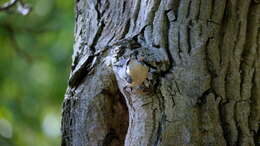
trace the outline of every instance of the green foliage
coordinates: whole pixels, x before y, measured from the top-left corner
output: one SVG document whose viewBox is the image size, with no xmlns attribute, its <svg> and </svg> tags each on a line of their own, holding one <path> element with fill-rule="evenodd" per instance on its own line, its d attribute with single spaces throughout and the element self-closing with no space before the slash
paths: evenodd
<svg viewBox="0 0 260 146">
<path fill-rule="evenodd" d="M 0 11 L 0 96 L 0 146 L 49 146 L 60 145 L 60 122 L 62 101 L 66 88 L 68 75 L 69 75 L 73 38 L 74 11 L 73 1 L 51 0 L 23 0 L 33 8 L 29 15 L 24 16 L 17 13 L 13 7 L 7 11 Z M 1 4 L 4 2 L 0 0 Z"/>
</svg>

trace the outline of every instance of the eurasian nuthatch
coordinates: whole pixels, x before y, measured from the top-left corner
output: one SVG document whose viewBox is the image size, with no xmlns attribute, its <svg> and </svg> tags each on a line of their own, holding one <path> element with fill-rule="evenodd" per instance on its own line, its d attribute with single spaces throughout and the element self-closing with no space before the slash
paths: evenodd
<svg viewBox="0 0 260 146">
<path fill-rule="evenodd" d="M 127 76 L 125 80 L 131 85 L 129 86 L 138 86 L 142 84 L 144 82 L 148 75 L 148 72 L 149 68 L 142 63 L 136 60 L 130 60 L 127 65 L 126 70 L 126 72 Z"/>
</svg>

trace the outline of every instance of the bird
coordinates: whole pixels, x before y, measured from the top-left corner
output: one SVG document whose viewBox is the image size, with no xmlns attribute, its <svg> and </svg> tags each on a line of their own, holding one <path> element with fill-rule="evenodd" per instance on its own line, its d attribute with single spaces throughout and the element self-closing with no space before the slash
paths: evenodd
<svg viewBox="0 0 260 146">
<path fill-rule="evenodd" d="M 129 85 L 133 87 L 134 86 L 139 86 L 144 82 L 148 75 L 149 68 L 144 64 L 143 63 L 136 60 L 129 60 L 128 64 L 127 62 L 126 71 L 126 75 L 127 75 L 125 80 L 127 81 Z"/>
</svg>

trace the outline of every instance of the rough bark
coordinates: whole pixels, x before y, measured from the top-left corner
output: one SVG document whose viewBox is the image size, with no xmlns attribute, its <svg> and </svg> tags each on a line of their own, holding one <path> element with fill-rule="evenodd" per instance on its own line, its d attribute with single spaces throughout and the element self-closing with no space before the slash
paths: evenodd
<svg viewBox="0 0 260 146">
<path fill-rule="evenodd" d="M 225 145 L 232 146 L 251 146 L 260 144 L 260 133 L 259 129 L 260 111 L 260 2 L 255 0 L 125 0 L 76 0 L 76 9 L 75 41 L 72 68 L 67 91 L 64 100 L 62 118 L 62 145 L 67 146 L 119 146 L 123 145 L 128 146 L 213 146 Z M 126 71 L 129 67 L 131 60 L 141 66 L 144 70 L 136 70 L 131 80 L 135 79 L 134 75 L 138 76 L 138 81 L 129 81 Z M 145 80 L 141 80 L 143 75 Z"/>
</svg>

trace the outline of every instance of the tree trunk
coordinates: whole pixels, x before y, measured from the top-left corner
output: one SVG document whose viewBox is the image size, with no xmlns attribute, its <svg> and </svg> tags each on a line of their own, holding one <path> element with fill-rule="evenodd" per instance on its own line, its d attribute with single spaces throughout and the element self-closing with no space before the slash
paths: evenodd
<svg viewBox="0 0 260 146">
<path fill-rule="evenodd" d="M 260 110 L 260 0 L 124 0 L 76 0 L 76 9 L 75 41 L 72 68 L 69 80 L 69 84 L 64 100 L 62 118 L 62 145 L 67 146 L 200 146 L 247 146 L 260 145 L 260 133 L 259 128 Z"/>
</svg>

